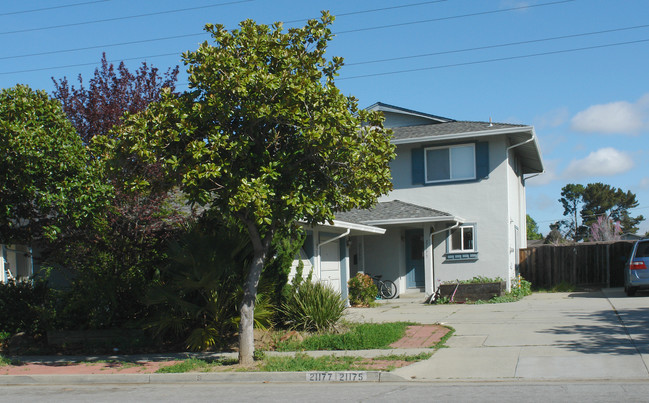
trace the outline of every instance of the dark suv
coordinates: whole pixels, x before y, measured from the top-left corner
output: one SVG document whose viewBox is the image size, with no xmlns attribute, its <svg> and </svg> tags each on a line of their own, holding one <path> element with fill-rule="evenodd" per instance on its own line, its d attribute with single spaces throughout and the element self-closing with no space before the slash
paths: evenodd
<svg viewBox="0 0 649 403">
<path fill-rule="evenodd" d="M 632 250 L 630 258 L 625 267 L 625 291 L 627 296 L 633 296 L 639 288 L 649 289 L 649 239 L 644 239 L 636 242 Z"/>
</svg>

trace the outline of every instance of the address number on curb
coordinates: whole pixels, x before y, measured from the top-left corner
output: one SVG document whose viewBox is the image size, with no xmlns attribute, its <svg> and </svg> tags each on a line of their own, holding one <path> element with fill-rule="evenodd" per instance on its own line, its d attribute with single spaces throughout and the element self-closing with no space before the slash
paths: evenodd
<svg viewBox="0 0 649 403">
<path fill-rule="evenodd" d="M 337 371 L 335 372 L 308 372 L 306 375 L 306 380 L 310 382 L 358 382 L 367 380 L 367 373 L 360 371 Z"/>
</svg>

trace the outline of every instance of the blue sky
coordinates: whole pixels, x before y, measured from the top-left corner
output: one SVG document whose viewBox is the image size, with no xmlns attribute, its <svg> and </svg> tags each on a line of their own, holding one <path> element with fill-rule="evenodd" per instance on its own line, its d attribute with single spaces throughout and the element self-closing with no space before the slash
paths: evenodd
<svg viewBox="0 0 649 403">
<path fill-rule="evenodd" d="M 143 60 L 162 69 L 181 64 L 180 90 L 187 81 L 179 54 L 210 38 L 201 31 L 205 23 L 220 23 L 231 29 L 247 17 L 262 23 L 285 21 L 287 26 L 303 25 L 307 18 L 319 17 L 320 10 L 329 10 L 338 17 L 332 28 L 336 35 L 328 51 L 329 55 L 344 56 L 346 64 L 336 84 L 347 94 L 356 96 L 364 107 L 379 101 L 459 120 L 493 121 L 535 125 L 547 172 L 527 182 L 528 213 L 538 222 L 542 232 L 547 233 L 549 224 L 562 218 L 559 194 L 564 184 L 602 182 L 636 193 L 640 205 L 631 214 L 649 216 L 649 5 L 646 0 L 452 0 L 440 1 L 406 0 L 306 1 L 292 0 L 212 1 L 77 0 L 17 1 L 0 0 L 0 89 L 20 83 L 51 92 L 53 88 L 51 77 L 75 79 L 78 73 L 89 79 L 104 50 L 111 61 L 124 61 L 134 70 Z M 641 224 L 641 233 L 649 231 L 649 221 Z"/>
</svg>

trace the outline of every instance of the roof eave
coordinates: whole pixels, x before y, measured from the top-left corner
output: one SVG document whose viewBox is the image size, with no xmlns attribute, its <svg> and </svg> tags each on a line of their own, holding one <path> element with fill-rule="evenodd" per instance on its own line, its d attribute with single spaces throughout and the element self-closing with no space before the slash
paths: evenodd
<svg viewBox="0 0 649 403">
<path fill-rule="evenodd" d="M 433 141 L 437 141 L 454 140 L 468 138 L 483 137 L 524 132 L 528 131 L 529 132 L 534 133 L 533 126 L 518 126 L 520 127 L 506 128 L 502 128 L 490 130 L 484 130 L 461 133 L 455 133 L 443 135 L 438 135 L 422 137 L 399 139 L 394 139 L 390 142 L 395 145 L 406 144 L 410 144 Z"/>
<path fill-rule="evenodd" d="M 365 221 L 364 224 L 375 226 L 376 225 L 388 225 L 411 224 L 427 223 L 444 222 L 456 222 L 463 223 L 466 221 L 462 218 L 457 216 L 435 216 L 433 217 L 424 217 L 402 218 L 391 219 L 377 220 L 373 220 Z"/>
</svg>

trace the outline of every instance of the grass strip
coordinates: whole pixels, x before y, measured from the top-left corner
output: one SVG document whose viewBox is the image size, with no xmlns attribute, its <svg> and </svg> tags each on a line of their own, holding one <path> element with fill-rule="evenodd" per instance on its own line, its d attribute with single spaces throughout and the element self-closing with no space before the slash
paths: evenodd
<svg viewBox="0 0 649 403">
<path fill-rule="evenodd" d="M 211 370 L 211 366 L 219 364 L 209 363 L 204 360 L 194 358 L 190 358 L 177 363 L 159 368 L 155 373 L 174 373 L 197 372 L 208 372 Z"/>
<path fill-rule="evenodd" d="M 367 360 L 360 357 L 345 356 L 339 357 L 334 356 L 312 357 L 302 353 L 298 353 L 293 357 L 269 357 L 264 360 L 258 370 L 270 372 L 291 372 L 314 371 L 339 371 L 365 369 L 365 367 L 359 365 L 359 362 Z"/>
<path fill-rule="evenodd" d="M 271 357 L 266 357 L 253 368 L 236 368 L 237 360 L 220 360 L 211 362 L 195 359 L 188 359 L 176 364 L 160 368 L 156 373 L 210 372 L 219 369 L 228 371 L 227 366 L 232 366 L 232 370 L 241 371 L 288 372 L 327 371 L 372 370 L 377 370 L 371 365 L 375 361 L 397 361 L 416 362 L 430 358 L 433 352 L 414 355 L 405 355 L 393 354 L 372 358 L 368 358 L 353 356 L 331 356 L 312 357 L 302 353 L 297 353 L 293 356 Z M 387 365 L 390 370 L 396 367 Z"/>
</svg>

